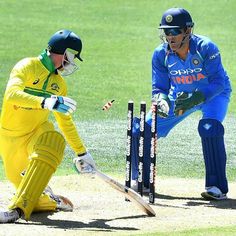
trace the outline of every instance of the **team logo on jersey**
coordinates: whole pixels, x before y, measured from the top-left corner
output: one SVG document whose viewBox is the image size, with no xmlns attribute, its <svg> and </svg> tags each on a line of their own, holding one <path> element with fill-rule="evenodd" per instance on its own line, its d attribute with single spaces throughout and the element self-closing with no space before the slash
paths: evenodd
<svg viewBox="0 0 236 236">
<path fill-rule="evenodd" d="M 37 79 L 33 82 L 33 85 L 39 84 L 37 83 L 41 80 Z"/>
<path fill-rule="evenodd" d="M 165 19 L 167 20 L 165 21 L 169 23 L 172 22 L 173 18 L 173 16 L 171 15 L 167 15 Z"/>
<path fill-rule="evenodd" d="M 200 62 L 197 58 L 193 58 L 192 63 L 196 66 L 197 64 L 198 66 Z"/>
<path fill-rule="evenodd" d="M 56 91 L 59 92 L 59 88 L 60 89 L 58 85 L 59 84 L 53 83 L 51 85 L 51 89 Z"/>
</svg>

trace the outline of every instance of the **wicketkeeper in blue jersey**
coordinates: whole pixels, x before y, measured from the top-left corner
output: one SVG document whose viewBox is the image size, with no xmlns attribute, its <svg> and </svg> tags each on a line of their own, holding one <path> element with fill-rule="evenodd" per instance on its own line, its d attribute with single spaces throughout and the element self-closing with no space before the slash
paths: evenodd
<svg viewBox="0 0 236 236">
<path fill-rule="evenodd" d="M 223 67 L 219 50 L 217 46 L 207 37 L 193 34 L 193 28 L 194 24 L 190 15 L 185 9 L 179 8 L 170 8 L 163 14 L 159 28 L 161 32 L 160 36 L 163 42 L 160 46 L 155 49 L 152 59 L 152 101 L 157 103 L 158 107 L 157 130 L 157 134 L 158 138 L 167 136 L 171 129 L 195 111 L 202 111 L 202 116 L 198 125 L 198 132 L 201 138 L 206 173 L 205 184 L 205 191 L 201 194 L 203 198 L 210 200 L 222 200 L 227 198 L 228 186 L 226 175 L 226 154 L 224 140 L 224 128 L 222 124 L 227 112 L 228 105 L 230 100 L 231 88 L 229 78 Z M 144 187 L 148 188 L 149 184 L 150 142 L 150 135 L 151 113 L 148 113 L 146 119 L 146 134 L 144 164 Z M 133 140 L 133 161 L 132 170 L 133 188 L 135 186 L 138 175 L 138 151 L 139 125 L 139 119 L 134 117 Z"/>
</svg>

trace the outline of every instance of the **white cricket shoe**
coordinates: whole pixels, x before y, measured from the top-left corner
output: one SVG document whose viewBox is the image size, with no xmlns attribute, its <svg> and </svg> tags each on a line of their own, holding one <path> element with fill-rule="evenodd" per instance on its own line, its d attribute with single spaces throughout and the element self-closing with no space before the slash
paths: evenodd
<svg viewBox="0 0 236 236">
<path fill-rule="evenodd" d="M 17 221 L 20 217 L 20 216 L 19 212 L 15 209 L 7 211 L 1 211 L 0 214 L 0 223 L 13 223 Z"/>
<path fill-rule="evenodd" d="M 46 187 L 44 192 L 50 196 L 50 198 L 52 198 L 55 202 L 56 200 L 57 205 L 56 209 L 62 211 L 73 211 L 73 205 L 71 201 L 67 198 L 63 196 L 54 194 L 52 190 L 48 185 L 47 187 Z"/>
<path fill-rule="evenodd" d="M 138 180 L 132 180 L 131 183 L 131 189 L 132 189 L 137 192 L 138 192 Z M 143 187 L 143 193 L 149 193 L 150 191 L 150 189 L 144 186 Z"/>
<path fill-rule="evenodd" d="M 202 192 L 201 195 L 204 199 L 209 200 L 225 200 L 227 199 L 227 195 L 222 193 L 220 189 L 218 187 L 212 186 L 211 187 L 207 187 L 205 192 Z"/>
</svg>

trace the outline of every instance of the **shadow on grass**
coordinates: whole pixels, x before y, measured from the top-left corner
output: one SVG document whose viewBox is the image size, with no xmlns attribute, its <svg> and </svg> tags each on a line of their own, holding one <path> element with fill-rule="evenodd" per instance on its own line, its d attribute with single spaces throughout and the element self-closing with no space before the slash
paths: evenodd
<svg viewBox="0 0 236 236">
<path fill-rule="evenodd" d="M 186 206 L 197 206 L 204 205 L 204 207 L 214 208 L 223 209 L 227 210 L 227 209 L 231 210 L 236 209 L 236 199 L 217 200 L 208 201 L 203 199 L 200 200 L 202 201 L 196 202 L 192 201 L 188 201 L 186 204 Z"/>
<path fill-rule="evenodd" d="M 196 200 L 194 201 L 199 200 L 203 200 L 203 198 L 189 197 L 185 197 L 175 196 L 167 195 L 156 193 L 155 192 L 155 196 L 158 200 L 159 197 L 159 199 L 174 200 Z"/>
<path fill-rule="evenodd" d="M 174 196 L 168 195 L 157 193 L 155 193 L 155 199 L 156 199 L 154 204 L 152 205 L 157 206 L 164 207 L 175 208 L 179 208 L 188 209 L 190 205 L 189 206 L 185 204 L 176 205 L 175 202 L 173 206 L 173 203 L 174 201 L 179 200 L 181 201 L 182 200 L 186 202 L 187 201 L 196 202 L 194 201 L 199 201 L 203 200 L 202 198 L 190 197 L 186 197 Z M 158 203 L 158 200 L 168 200 L 164 203 L 160 201 Z M 143 194 L 146 196 L 148 196 L 148 193 Z"/>
<path fill-rule="evenodd" d="M 167 195 L 163 194 L 155 193 L 156 202 L 154 205 L 158 206 L 167 207 L 182 208 L 186 208 L 194 206 L 199 206 L 212 207 L 222 209 L 228 209 L 233 210 L 231 209 L 236 209 L 236 199 L 233 199 L 229 198 L 225 200 L 216 200 L 208 201 L 200 197 L 184 197 Z M 171 203 L 172 199 L 173 201 L 177 200 L 181 200 L 185 201 L 182 206 L 178 205 L 180 206 L 172 205 Z M 167 201 L 166 204 L 160 203 L 158 203 L 158 199 L 166 200 L 170 200 L 170 204 L 169 205 Z"/>
<path fill-rule="evenodd" d="M 106 232 L 121 231 L 137 231 L 141 229 L 133 227 L 127 227 L 121 226 L 119 227 L 111 226 L 107 223 L 116 220 L 136 219 L 140 218 L 144 218 L 149 217 L 146 215 L 128 216 L 109 219 L 91 219 L 90 222 L 86 223 L 79 221 L 59 219 L 52 219 L 48 218 L 49 215 L 56 214 L 56 213 L 45 212 L 43 213 L 37 213 L 32 215 L 31 217 L 31 221 L 27 222 L 22 221 L 20 222 L 16 222 L 16 224 L 31 225 L 36 225 L 40 226 L 42 225 L 47 226 L 50 228 L 54 228 L 68 230 L 73 230 L 77 229 L 77 230 L 81 229 L 82 230 L 86 229 L 89 231 L 98 231 L 96 232 L 102 231 Z"/>
</svg>

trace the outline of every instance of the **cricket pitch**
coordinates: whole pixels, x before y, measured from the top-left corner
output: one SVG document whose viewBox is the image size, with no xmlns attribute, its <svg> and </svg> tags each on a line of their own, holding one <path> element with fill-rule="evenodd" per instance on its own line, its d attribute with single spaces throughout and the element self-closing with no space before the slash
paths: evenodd
<svg viewBox="0 0 236 236">
<path fill-rule="evenodd" d="M 135 235 L 144 233 L 161 232 L 172 232 L 197 228 L 228 226 L 235 225 L 236 219 L 235 211 L 236 207 L 236 184 L 232 183 L 229 184 L 229 200 L 223 201 L 206 201 L 201 198 L 200 194 L 204 187 L 204 180 L 187 179 L 157 178 L 156 189 L 156 202 L 152 206 L 156 213 L 156 217 L 149 217 L 142 212 L 138 207 L 131 202 L 125 201 L 124 196 L 96 177 L 81 175 L 69 175 L 71 176 L 53 177 L 50 184 L 54 192 L 68 197 L 73 203 L 75 208 L 73 212 L 57 212 L 37 213 L 33 214 L 30 221 L 19 220 L 16 224 L 1 224 L 1 230 L 0 235 L 58 235 Z M 0 184 L 1 193 L 0 196 L 0 208 L 6 208 L 14 191 L 9 182 L 3 180 Z M 122 183 L 125 182 L 121 179 L 117 179 Z M 147 202 L 149 197 L 146 197 Z"/>
</svg>

